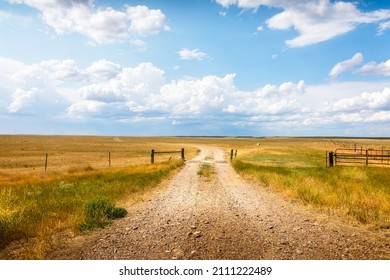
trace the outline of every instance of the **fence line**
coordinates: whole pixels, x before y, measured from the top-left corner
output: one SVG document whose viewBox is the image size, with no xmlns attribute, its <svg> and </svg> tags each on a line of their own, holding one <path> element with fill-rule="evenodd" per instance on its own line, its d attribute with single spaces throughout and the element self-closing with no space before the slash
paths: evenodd
<svg viewBox="0 0 390 280">
<path fill-rule="evenodd" d="M 334 151 L 336 152 L 331 152 L 327 153 L 328 157 L 327 164 L 328 162 L 330 167 L 340 165 L 365 165 L 390 166 L 390 150 L 384 149 L 385 148 L 379 149 L 349 149 L 339 148 Z"/>
<path fill-rule="evenodd" d="M 180 153 L 182 159 L 184 160 L 184 148 L 183 148 L 179 151 L 154 151 L 156 150 L 152 149 L 150 154 L 151 158 L 149 162 L 154 163 L 155 155 L 158 154 L 173 154 Z M 49 167 L 49 162 L 48 160 L 49 156 L 49 152 L 45 152 L 44 155 L 45 158 L 44 163 L 44 167 L 45 171 L 47 171 Z M 112 155 L 111 151 L 108 151 L 108 166 L 111 167 L 112 159 Z"/>
<path fill-rule="evenodd" d="M 153 164 L 155 160 L 155 155 L 158 154 L 169 154 L 180 153 L 181 155 L 181 159 L 184 160 L 185 158 L 184 152 L 184 148 L 182 148 L 181 151 L 158 151 L 158 152 L 153 149 L 152 148 L 150 155 L 151 153 L 151 164 Z"/>
</svg>

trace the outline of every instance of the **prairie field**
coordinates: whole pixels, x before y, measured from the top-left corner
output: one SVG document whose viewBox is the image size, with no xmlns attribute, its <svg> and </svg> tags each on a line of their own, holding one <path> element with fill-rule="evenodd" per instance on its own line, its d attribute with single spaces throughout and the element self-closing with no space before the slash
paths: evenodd
<svg viewBox="0 0 390 280">
<path fill-rule="evenodd" d="M 15 240 L 30 238 L 36 238 L 40 244 L 21 258 L 40 258 L 40 255 L 48 245 L 47 240 L 54 233 L 65 230 L 69 230 L 76 234 L 80 233 L 81 225 L 86 223 L 85 208 L 88 203 L 98 198 L 103 198 L 121 206 L 126 207 L 137 201 L 142 200 L 146 192 L 183 164 L 179 154 L 159 154 L 155 156 L 155 164 L 150 164 L 150 150 L 163 151 L 180 151 L 183 146 L 163 138 L 109 137 L 58 136 L 41 136 L 18 135 L 14 136 L 0 136 L 0 249 Z M 193 157 L 197 152 L 196 148 L 185 147 L 186 157 Z M 45 172 L 46 153 L 48 154 L 47 167 Z M 109 160 L 109 151 L 111 156 Z"/>
<path fill-rule="evenodd" d="M 4 135 L 0 137 L 0 178 L 5 177 L 9 174 L 14 181 L 20 178 L 16 175 L 36 175 L 72 173 L 85 169 L 103 169 L 109 167 L 127 167 L 142 164 L 150 163 L 150 153 L 151 149 L 168 151 L 175 150 L 179 151 L 182 147 L 180 143 L 176 143 L 169 138 L 141 137 L 111 137 L 79 136 L 42 136 L 20 135 Z M 172 159 L 177 158 L 180 154 L 163 154 L 155 158 L 156 162 L 162 162 L 167 160 L 171 157 Z M 190 148 L 187 152 L 187 156 L 193 156 L 195 150 Z M 48 155 L 47 160 L 47 169 L 45 173 L 46 154 Z"/>
<path fill-rule="evenodd" d="M 356 146 L 366 149 L 389 149 L 390 140 L 380 139 L 333 139 L 281 138 L 275 139 L 259 140 L 256 147 L 246 148 L 239 150 L 239 156 L 233 162 L 233 167 L 244 177 L 255 181 L 263 186 L 277 191 L 289 198 L 296 200 L 309 206 L 323 210 L 331 213 L 335 213 L 354 222 L 375 226 L 388 225 L 390 221 L 390 167 L 367 166 L 363 165 L 326 167 L 326 151 L 333 151 L 337 148 L 352 148 Z"/>
<path fill-rule="evenodd" d="M 228 161 L 231 149 L 237 150 L 237 155 L 232 162 L 233 167 L 243 177 L 257 183 L 259 187 L 278 192 L 287 198 L 320 210 L 341 216 L 351 222 L 372 226 L 388 225 L 390 221 L 390 169 L 385 167 L 357 166 L 338 166 L 331 168 L 326 166 L 326 151 L 332 151 L 341 147 L 390 148 L 390 140 L 384 139 L 275 138 L 141 137 L 1 135 L 0 143 L 0 250 L 13 241 L 36 239 L 35 245 L 19 257 L 25 259 L 42 258 L 43 252 L 49 247 L 53 235 L 62 231 L 71 231 L 74 236 L 94 228 L 88 222 L 86 207 L 95 201 L 107 201 L 114 206 L 127 207 L 138 201 L 145 199 L 152 188 L 170 175 L 183 165 L 180 154 L 156 154 L 155 164 L 150 164 L 150 151 L 179 151 L 185 147 L 185 158 L 190 159 L 196 156 L 201 146 L 216 146 L 224 149 Z M 198 176 L 213 177 L 213 166 L 204 164 L 198 172 Z M 46 155 L 47 153 L 47 165 L 45 171 Z"/>
</svg>

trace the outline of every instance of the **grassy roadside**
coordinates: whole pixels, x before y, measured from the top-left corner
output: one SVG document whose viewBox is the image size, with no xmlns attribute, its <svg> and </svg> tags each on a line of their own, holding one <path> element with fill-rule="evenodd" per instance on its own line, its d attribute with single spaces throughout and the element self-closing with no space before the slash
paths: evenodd
<svg viewBox="0 0 390 280">
<path fill-rule="evenodd" d="M 264 145 L 261 149 L 246 151 L 242 151 L 242 156 L 232 162 L 234 169 L 244 177 L 255 180 L 262 186 L 271 188 L 292 199 L 297 199 L 307 205 L 318 208 L 349 218 L 362 224 L 366 224 L 375 226 L 386 225 L 390 224 L 390 173 L 388 168 L 364 167 L 343 167 L 339 166 L 332 168 L 325 168 L 324 152 L 321 146 L 313 144 L 309 146 L 306 142 L 302 147 L 297 142 L 293 148 L 287 144 L 280 143 L 277 149 Z"/>
<path fill-rule="evenodd" d="M 76 234 L 80 234 L 80 225 L 86 222 L 85 207 L 90 201 L 100 197 L 119 205 L 124 206 L 141 199 L 145 192 L 155 186 L 170 174 L 184 163 L 180 160 L 172 160 L 172 161 L 150 165 L 141 165 L 124 168 L 97 170 L 86 170 L 51 178 L 38 182 L 34 179 L 29 183 L 27 178 L 23 185 L 17 183 L 0 188 L 0 249 L 13 241 L 35 237 L 42 241 L 41 244 L 53 234 L 66 229 L 70 229 Z M 31 259 L 42 258 L 42 255 L 34 255 L 20 256 L 24 259 Z M 35 250 L 40 253 L 43 250 Z"/>
</svg>

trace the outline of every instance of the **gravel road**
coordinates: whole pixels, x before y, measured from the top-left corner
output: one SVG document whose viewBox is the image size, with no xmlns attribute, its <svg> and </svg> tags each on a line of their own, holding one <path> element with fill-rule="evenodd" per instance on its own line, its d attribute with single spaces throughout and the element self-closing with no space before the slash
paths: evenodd
<svg viewBox="0 0 390 280">
<path fill-rule="evenodd" d="M 290 259 L 390 259 L 390 229 L 366 229 L 361 226 L 353 226 L 332 215 L 319 212 L 282 198 L 275 192 L 241 179 L 226 160 L 222 149 L 204 146 L 196 158 L 187 162 L 181 171 L 162 184 L 161 188 L 146 201 L 138 203 L 129 208 L 127 217 L 114 222 L 112 226 L 92 233 L 63 240 L 53 251 L 47 253 L 46 259 L 156 259 L 160 260 L 165 259 Z M 198 168 L 205 162 L 214 166 L 215 173 L 210 179 L 197 175 Z"/>
</svg>

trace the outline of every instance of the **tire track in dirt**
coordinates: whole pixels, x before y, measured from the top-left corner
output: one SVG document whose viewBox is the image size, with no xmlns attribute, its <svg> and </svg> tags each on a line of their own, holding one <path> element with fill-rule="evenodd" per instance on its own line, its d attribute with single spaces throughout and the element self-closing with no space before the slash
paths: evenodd
<svg viewBox="0 0 390 280">
<path fill-rule="evenodd" d="M 333 216 L 317 212 L 283 199 L 276 193 L 241 179 L 226 160 L 224 153 L 221 149 L 209 147 L 198 147 L 202 150 L 196 158 L 187 162 L 180 172 L 165 182 L 163 187 L 147 201 L 139 203 L 130 208 L 127 217 L 117 221 L 110 227 L 90 234 L 69 239 L 47 254 L 46 259 L 204 259 L 386 259 L 390 259 L 390 233 L 385 231 L 369 231 L 362 228 L 348 225 Z M 214 166 L 215 174 L 208 180 L 196 174 L 199 166 L 206 161 Z"/>
</svg>

